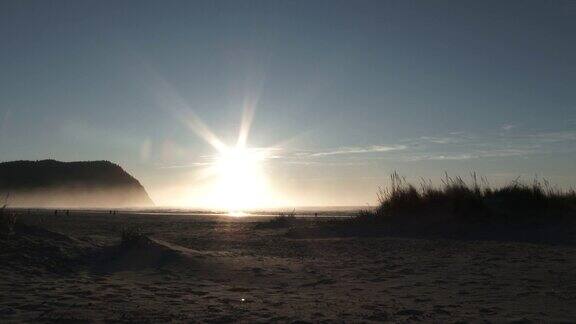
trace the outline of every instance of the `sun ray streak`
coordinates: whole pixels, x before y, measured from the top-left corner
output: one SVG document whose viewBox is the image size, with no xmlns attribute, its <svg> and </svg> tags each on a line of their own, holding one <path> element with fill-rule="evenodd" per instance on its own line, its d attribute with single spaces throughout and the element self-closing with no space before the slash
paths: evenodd
<svg viewBox="0 0 576 324">
<path fill-rule="evenodd" d="M 240 147 L 245 147 L 246 145 L 250 130 L 254 115 L 256 107 L 256 103 L 251 100 L 246 99 L 244 103 L 243 111 L 238 139 L 237 146 Z"/>
<path fill-rule="evenodd" d="M 217 150 L 219 152 L 226 150 L 226 146 L 210 129 L 195 113 L 188 103 L 181 97 L 171 84 L 159 75 L 155 75 L 154 81 L 155 85 L 154 90 L 156 100 L 162 108 L 172 113 L 176 118 L 184 123 L 187 127 Z"/>
<path fill-rule="evenodd" d="M 181 118 L 186 125 L 197 135 L 208 143 L 219 152 L 223 152 L 228 148 L 209 128 L 192 110 L 188 110 L 188 111 L 181 115 Z"/>
</svg>

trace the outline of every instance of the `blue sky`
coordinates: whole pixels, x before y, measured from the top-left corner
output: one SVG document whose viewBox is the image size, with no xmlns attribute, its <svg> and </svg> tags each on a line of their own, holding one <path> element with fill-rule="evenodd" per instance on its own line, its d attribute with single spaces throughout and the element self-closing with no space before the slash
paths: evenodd
<svg viewBox="0 0 576 324">
<path fill-rule="evenodd" d="M 576 1 L 96 1 L 2 1 L 0 8 L 0 159 L 110 160 L 120 164 L 142 181 L 158 204 L 200 205 L 201 182 L 197 177 L 199 165 L 215 150 L 186 125 L 180 111 L 192 113 L 228 145 L 235 144 L 245 102 L 252 103 L 255 108 L 248 144 L 257 148 L 275 147 L 273 156 L 264 165 L 272 189 L 283 204 L 310 205 L 362 205 L 375 202 L 376 187 L 386 184 L 388 174 L 395 169 L 410 178 L 440 178 L 444 171 L 464 176 L 475 170 L 497 185 L 519 176 L 531 180 L 536 174 L 566 188 L 576 184 L 576 39 Z"/>
</svg>

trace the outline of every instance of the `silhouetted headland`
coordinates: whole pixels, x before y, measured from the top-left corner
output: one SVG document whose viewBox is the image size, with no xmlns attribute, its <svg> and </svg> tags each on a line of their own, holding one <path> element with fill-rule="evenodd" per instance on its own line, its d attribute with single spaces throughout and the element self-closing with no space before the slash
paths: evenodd
<svg viewBox="0 0 576 324">
<path fill-rule="evenodd" d="M 0 193 L 10 195 L 8 204 L 12 207 L 22 207 L 26 206 L 41 207 L 66 206 L 73 207 L 141 207 L 152 206 L 153 202 L 140 182 L 117 165 L 108 161 L 64 162 L 52 160 L 43 160 L 39 161 L 16 161 L 0 163 Z"/>
</svg>

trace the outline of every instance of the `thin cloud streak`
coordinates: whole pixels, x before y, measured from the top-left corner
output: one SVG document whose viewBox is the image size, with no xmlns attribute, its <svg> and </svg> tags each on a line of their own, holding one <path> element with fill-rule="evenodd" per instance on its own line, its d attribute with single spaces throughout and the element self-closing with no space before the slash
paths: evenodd
<svg viewBox="0 0 576 324">
<path fill-rule="evenodd" d="M 513 149 L 505 150 L 498 149 L 494 150 L 479 151 L 471 153 L 451 154 L 434 154 L 408 157 L 404 160 L 409 161 L 415 161 L 438 160 L 451 160 L 458 161 L 475 159 L 488 158 L 493 158 L 516 157 L 523 156 L 537 152 L 533 150 L 523 149 Z"/>
<path fill-rule="evenodd" d="M 404 145 L 385 146 L 383 145 L 372 145 L 374 146 L 360 147 L 345 147 L 330 151 L 319 152 L 313 153 L 305 153 L 301 156 L 318 157 L 337 155 L 361 154 L 370 153 L 377 153 L 404 150 L 408 147 Z"/>
<path fill-rule="evenodd" d="M 206 162 L 197 162 L 193 163 L 180 165 L 178 165 L 160 166 L 159 169 L 172 169 L 191 168 L 200 167 L 209 166 L 213 164 L 214 163 Z"/>
</svg>

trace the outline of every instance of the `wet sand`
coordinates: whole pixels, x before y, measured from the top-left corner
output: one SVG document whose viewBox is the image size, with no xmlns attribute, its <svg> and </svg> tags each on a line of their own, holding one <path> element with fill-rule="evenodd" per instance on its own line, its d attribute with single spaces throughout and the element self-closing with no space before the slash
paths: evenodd
<svg viewBox="0 0 576 324">
<path fill-rule="evenodd" d="M 256 224 L 267 219 L 251 217 L 242 218 L 206 216 L 96 214 L 85 212 L 54 216 L 29 215 L 20 217 L 22 222 L 37 225 L 46 230 L 30 230 L 2 241 L 0 252 L 0 322 L 42 321 L 199 322 L 420 322 L 450 323 L 457 322 L 576 322 L 576 247 L 507 242 L 438 240 L 384 237 L 374 238 L 309 237 L 296 239 L 286 235 L 287 228 L 264 228 Z M 149 235 L 151 241 L 143 248 L 122 250 L 116 247 L 122 226 L 137 226 Z M 312 221 L 303 221 L 301 226 L 314 226 Z"/>
</svg>

